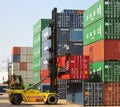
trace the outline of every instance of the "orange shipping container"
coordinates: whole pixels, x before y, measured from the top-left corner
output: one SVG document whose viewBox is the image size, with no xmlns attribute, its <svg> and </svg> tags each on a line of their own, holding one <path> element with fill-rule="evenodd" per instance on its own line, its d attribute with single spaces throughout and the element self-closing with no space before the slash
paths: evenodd
<svg viewBox="0 0 120 107">
<path fill-rule="evenodd" d="M 84 55 L 86 55 L 90 56 L 90 61 L 91 63 L 99 61 L 108 60 L 120 60 L 120 40 L 102 40 L 98 41 L 94 43 L 90 44 L 86 46 L 85 45 L 83 51 Z"/>
<path fill-rule="evenodd" d="M 27 63 L 25 62 L 20 62 L 20 70 L 27 70 Z"/>
<path fill-rule="evenodd" d="M 19 55 L 20 53 L 20 47 L 13 47 L 12 50 L 12 54 L 15 55 L 15 54 Z"/>
</svg>

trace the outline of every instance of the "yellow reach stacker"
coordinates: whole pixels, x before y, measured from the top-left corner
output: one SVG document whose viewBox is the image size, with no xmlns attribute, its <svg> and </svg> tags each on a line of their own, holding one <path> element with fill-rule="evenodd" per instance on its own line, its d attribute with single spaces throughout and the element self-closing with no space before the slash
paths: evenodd
<svg viewBox="0 0 120 107">
<path fill-rule="evenodd" d="M 39 82 L 35 84 L 34 84 L 27 89 L 24 89 L 24 86 L 21 76 L 15 75 L 13 75 L 10 80 L 9 83 L 8 89 L 7 91 L 9 96 L 9 100 L 11 104 L 18 105 L 19 105 L 23 102 L 21 101 L 28 102 L 44 102 L 46 104 L 57 104 L 58 100 L 58 97 L 56 93 L 48 92 L 40 92 L 39 88 L 38 90 L 36 89 L 33 89 L 31 88 L 37 85 L 41 83 L 40 82 L 44 81 L 45 79 L 49 77 L 50 76 L 45 77 L 44 79 Z"/>
</svg>

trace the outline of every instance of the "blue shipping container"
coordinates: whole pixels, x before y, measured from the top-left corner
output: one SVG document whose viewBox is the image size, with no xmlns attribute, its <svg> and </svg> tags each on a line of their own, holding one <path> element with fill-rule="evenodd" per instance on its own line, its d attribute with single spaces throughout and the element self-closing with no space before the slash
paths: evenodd
<svg viewBox="0 0 120 107">
<path fill-rule="evenodd" d="M 49 51 L 48 50 L 51 46 L 51 40 L 47 40 L 47 41 L 42 42 L 42 56 L 46 55 L 44 54 L 49 54 Z"/>
<path fill-rule="evenodd" d="M 49 36 L 51 36 L 51 28 L 50 27 L 46 27 L 46 28 L 42 30 L 42 42 L 46 41 Z"/>
<path fill-rule="evenodd" d="M 82 42 L 83 40 L 83 29 L 81 29 L 71 28 L 70 31 L 70 41 L 77 42 Z"/>
<path fill-rule="evenodd" d="M 69 41 L 70 39 L 70 29 L 68 28 L 58 28 L 57 31 L 57 41 Z"/>
<path fill-rule="evenodd" d="M 20 55 L 13 55 L 13 62 L 20 62 Z"/>
</svg>

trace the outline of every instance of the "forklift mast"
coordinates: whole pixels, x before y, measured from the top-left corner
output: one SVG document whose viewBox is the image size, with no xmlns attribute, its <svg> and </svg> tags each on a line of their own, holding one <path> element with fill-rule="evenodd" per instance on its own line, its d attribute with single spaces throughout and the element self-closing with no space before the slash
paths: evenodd
<svg viewBox="0 0 120 107">
<path fill-rule="evenodd" d="M 50 55 L 50 59 L 48 61 L 49 72 L 50 78 L 50 92 L 54 92 L 57 93 L 57 8 L 54 8 L 52 11 L 52 21 L 50 25 L 51 29 L 51 36 L 50 36 L 47 38 L 51 40 L 51 48 L 48 49 Z"/>
</svg>

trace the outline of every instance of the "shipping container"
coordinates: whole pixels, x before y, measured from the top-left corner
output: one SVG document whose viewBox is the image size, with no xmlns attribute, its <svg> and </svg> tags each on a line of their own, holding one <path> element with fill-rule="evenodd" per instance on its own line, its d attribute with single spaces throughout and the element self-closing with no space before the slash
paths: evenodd
<svg viewBox="0 0 120 107">
<path fill-rule="evenodd" d="M 48 49 L 51 48 L 51 40 L 47 40 L 43 42 L 42 43 L 42 56 L 47 55 L 45 54 L 49 54 L 49 53 Z"/>
<path fill-rule="evenodd" d="M 103 83 L 103 105 L 106 106 L 120 106 L 120 82 L 116 83 L 118 82 L 115 83 L 113 82 L 111 83 Z"/>
<path fill-rule="evenodd" d="M 36 34 L 41 32 L 47 25 L 51 23 L 51 19 L 40 19 L 38 22 L 37 21 L 33 27 L 33 35 L 37 35 Z"/>
<path fill-rule="evenodd" d="M 29 63 L 31 62 L 32 64 L 33 60 L 33 54 L 29 54 L 29 56 L 27 53 L 26 58 L 26 62 L 30 62 Z"/>
<path fill-rule="evenodd" d="M 49 27 L 45 27 L 42 31 L 42 42 L 43 42 L 49 39 L 47 39 L 50 35 L 51 37 L 51 28 Z"/>
<path fill-rule="evenodd" d="M 67 80 L 65 78 L 64 80 L 58 79 L 57 83 L 58 85 L 58 89 L 57 87 L 59 99 L 66 99 L 66 95 L 67 87 Z"/>
<path fill-rule="evenodd" d="M 90 64 L 90 68 L 91 74 L 94 74 L 94 78 L 95 81 L 99 81 L 102 80 L 102 82 L 120 82 L 120 72 L 119 68 L 120 64 L 120 61 L 104 61 L 100 62 L 97 62 Z M 95 76 L 96 73 L 98 75 Z M 96 77 L 98 78 L 95 78 Z"/>
<path fill-rule="evenodd" d="M 13 71 L 17 71 L 20 70 L 20 63 L 19 62 L 16 62 L 12 63 L 12 69 Z"/>
<path fill-rule="evenodd" d="M 34 71 L 33 74 L 33 83 L 36 83 L 40 81 L 40 71 Z"/>
<path fill-rule="evenodd" d="M 27 71 L 32 71 L 33 69 L 33 63 L 29 62 L 27 62 Z"/>
<path fill-rule="evenodd" d="M 26 47 L 26 55 L 33 55 L 33 48 L 31 47 Z"/>
<path fill-rule="evenodd" d="M 68 54 L 68 53 L 72 55 L 82 55 L 83 53 L 83 42 L 70 42 L 64 41 L 66 42 L 61 41 L 63 42 L 59 41 L 57 43 L 57 54 L 58 56 L 62 56 Z"/>
<path fill-rule="evenodd" d="M 102 106 L 103 104 L 103 99 L 102 95 L 103 89 L 103 83 L 101 82 L 85 82 L 83 83 L 84 87 L 83 85 L 84 89 L 83 88 L 84 97 L 84 105 L 87 106 Z"/>
<path fill-rule="evenodd" d="M 118 0 L 99 0 L 98 2 L 89 8 L 85 11 L 83 17 L 84 15 L 84 19 L 83 24 L 84 22 L 84 27 L 86 27 L 90 25 L 104 17 L 104 18 L 108 19 L 106 18 L 120 18 L 120 14 L 119 9 L 120 11 L 119 7 L 120 1 Z"/>
<path fill-rule="evenodd" d="M 13 47 L 12 50 L 12 55 L 19 55 L 20 53 L 20 47 Z"/>
<path fill-rule="evenodd" d="M 41 57 L 41 70 L 49 69 L 48 68 L 48 59 L 51 57 L 49 56 L 51 55 L 47 54 Z"/>
<path fill-rule="evenodd" d="M 84 30 L 80 29 L 71 28 L 70 31 L 70 41 L 77 42 L 82 42 L 83 40 L 83 31 Z"/>
<path fill-rule="evenodd" d="M 84 46 L 83 51 L 84 55 L 86 55 L 90 56 L 90 62 L 93 63 L 91 62 L 96 62 L 106 60 L 120 60 L 120 54 L 119 56 L 120 52 L 119 50 L 120 40 L 101 40 L 99 41 L 98 41 L 94 43 Z"/>
<path fill-rule="evenodd" d="M 73 55 L 69 56 L 68 62 L 66 63 L 68 63 L 66 67 L 69 72 L 70 78 L 70 79 L 74 79 L 85 80 L 89 79 L 89 74 L 90 76 L 89 71 L 90 73 L 89 68 L 89 56 L 84 56 L 76 55 Z"/>
<path fill-rule="evenodd" d="M 27 63 L 25 62 L 20 62 L 20 70 L 27 70 Z"/>
<path fill-rule="evenodd" d="M 37 59 L 41 57 L 41 53 L 40 46 L 36 46 L 38 47 L 33 48 L 33 62 L 36 58 Z"/>
<path fill-rule="evenodd" d="M 34 60 L 33 65 L 33 71 L 40 71 L 41 67 L 41 63 L 40 58 L 38 58 Z"/>
<path fill-rule="evenodd" d="M 26 62 L 26 59 L 27 55 L 25 54 L 20 54 L 20 62 Z"/>
<path fill-rule="evenodd" d="M 42 41 L 41 40 L 41 35 L 43 34 L 39 33 L 33 36 L 33 48 L 40 46 L 40 45 Z"/>
<path fill-rule="evenodd" d="M 57 41 L 69 41 L 70 39 L 70 29 L 68 28 L 64 28 L 60 27 L 62 28 L 57 28 Z"/>
<path fill-rule="evenodd" d="M 11 57 L 13 58 L 12 61 L 15 62 L 20 62 L 20 55 L 16 54 L 15 54 Z"/>
<path fill-rule="evenodd" d="M 83 98 L 84 98 L 83 93 L 83 87 L 82 82 L 78 82 L 70 83 L 72 82 L 68 83 L 67 82 L 67 87 L 66 98 L 67 102 L 74 103 L 82 105 L 84 105 Z"/>
<path fill-rule="evenodd" d="M 41 80 L 45 78 L 45 77 L 49 75 L 49 70 L 47 69 L 45 70 L 41 70 L 40 78 Z M 41 82 L 41 84 L 49 84 L 50 82 L 50 78 L 47 78 L 47 79 Z"/>
</svg>

